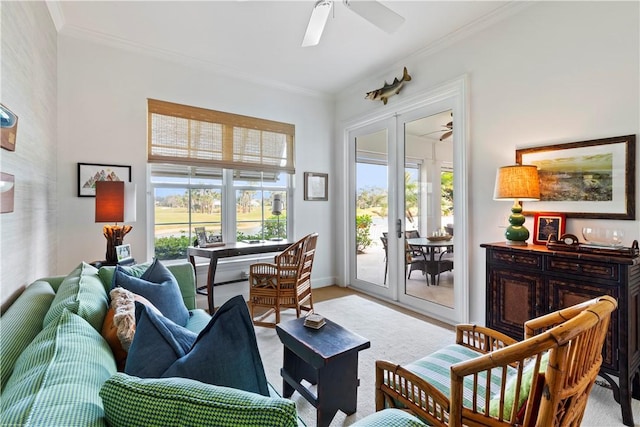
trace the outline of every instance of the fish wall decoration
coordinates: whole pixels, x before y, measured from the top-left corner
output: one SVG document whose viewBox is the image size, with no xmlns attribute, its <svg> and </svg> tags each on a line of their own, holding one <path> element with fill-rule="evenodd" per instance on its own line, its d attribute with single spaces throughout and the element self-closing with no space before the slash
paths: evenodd
<svg viewBox="0 0 640 427">
<path fill-rule="evenodd" d="M 392 84 L 388 84 L 385 80 L 383 87 L 373 91 L 366 93 L 365 99 L 376 100 L 381 100 L 385 106 L 386 105 L 389 97 L 399 93 L 403 87 L 405 83 L 411 80 L 411 77 L 408 72 L 406 67 L 404 67 L 403 74 L 401 79 L 395 78 Z"/>
</svg>

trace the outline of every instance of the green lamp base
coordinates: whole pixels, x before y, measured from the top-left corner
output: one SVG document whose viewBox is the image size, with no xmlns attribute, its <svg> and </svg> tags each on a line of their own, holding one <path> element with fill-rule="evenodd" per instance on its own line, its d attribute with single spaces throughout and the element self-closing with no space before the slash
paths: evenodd
<svg viewBox="0 0 640 427">
<path fill-rule="evenodd" d="M 527 239 L 529 238 L 530 234 L 527 228 L 523 226 L 526 217 L 522 213 L 522 208 L 517 199 L 514 203 L 511 209 L 512 213 L 509 218 L 510 225 L 506 228 L 505 236 L 507 240 L 507 245 L 516 246 L 527 246 Z"/>
</svg>

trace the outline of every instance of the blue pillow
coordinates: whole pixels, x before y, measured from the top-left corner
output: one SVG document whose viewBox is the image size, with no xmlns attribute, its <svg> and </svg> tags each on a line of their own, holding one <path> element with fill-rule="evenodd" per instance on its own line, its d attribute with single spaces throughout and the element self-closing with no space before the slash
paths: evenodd
<svg viewBox="0 0 640 427">
<path fill-rule="evenodd" d="M 160 262 L 156 258 L 153 262 L 140 278 L 135 277 L 131 275 L 124 269 L 120 265 L 116 267 L 113 280 L 113 287 L 120 286 L 147 299 L 165 316 L 180 326 L 185 326 L 189 318 L 189 313 L 186 307 L 178 284 L 172 273 Z"/>
<path fill-rule="evenodd" d="M 130 346 L 125 365 L 124 372 L 128 374 L 143 378 L 159 378 L 175 361 L 188 353 L 197 337 L 195 333 L 173 322 L 169 319 L 156 313 L 143 304 L 135 301 L 136 332 Z"/>
<path fill-rule="evenodd" d="M 129 375 L 141 377 L 180 377 L 192 379 L 211 384 L 235 388 L 268 396 L 269 392 L 265 374 L 252 323 L 244 297 L 239 295 L 226 302 L 216 312 L 208 324 L 194 340 L 192 333 L 157 314 L 142 304 L 136 303 L 136 333 L 130 347 L 124 372 Z M 192 346 L 184 351 L 191 339 Z"/>
</svg>

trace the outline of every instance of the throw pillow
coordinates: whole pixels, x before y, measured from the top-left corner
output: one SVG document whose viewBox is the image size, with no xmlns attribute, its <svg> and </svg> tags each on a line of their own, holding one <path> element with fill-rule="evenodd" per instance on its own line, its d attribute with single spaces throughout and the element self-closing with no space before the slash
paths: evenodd
<svg viewBox="0 0 640 427">
<path fill-rule="evenodd" d="M 43 321 L 43 328 L 57 319 L 65 308 L 85 319 L 99 332 L 101 329 L 104 317 L 108 309 L 108 296 L 97 274 L 98 270 L 94 267 L 86 263 L 82 262 L 79 266 L 66 276 L 57 290 L 56 295 Z"/>
<path fill-rule="evenodd" d="M 124 373 L 140 377 L 180 377 L 193 379 L 212 384 L 240 389 L 264 395 L 269 395 L 266 378 L 253 327 L 246 303 L 242 296 L 236 296 L 224 304 L 216 312 L 208 324 L 195 339 L 193 333 L 156 314 L 141 304 L 136 304 L 136 334 L 130 348 Z"/>
<path fill-rule="evenodd" d="M 98 332 L 84 319 L 64 308 L 61 314 L 45 327 L 24 351 L 16 362 L 13 373 L 3 390 L 0 404 L 1 424 L 9 426 L 99 426 L 104 425 L 104 413 L 98 393 L 106 380 L 117 371 L 110 349 Z"/>
<path fill-rule="evenodd" d="M 295 402 L 278 397 L 266 397 L 236 389 L 217 386 L 182 378 L 142 379 L 118 373 L 107 380 L 100 391 L 108 424 L 113 427 L 126 427 L 134 425 L 145 426 L 207 426 L 224 427 L 247 426 L 271 426 L 294 427 L 298 425 Z"/>
<path fill-rule="evenodd" d="M 141 303 L 136 302 L 136 333 L 130 347 L 125 366 L 124 373 L 144 378 L 159 378 L 178 359 L 186 354 L 191 348 L 198 335 L 166 318 L 156 314 Z"/>
<path fill-rule="evenodd" d="M 114 287 L 120 286 L 147 299 L 165 316 L 180 326 L 185 326 L 189 318 L 189 313 L 184 303 L 177 281 L 171 272 L 160 262 L 156 258 L 143 275 L 139 278 L 133 276 L 120 266 L 117 266 L 114 275 Z"/>
<path fill-rule="evenodd" d="M 529 396 L 534 376 L 534 372 L 536 359 L 534 358 L 527 362 L 523 368 L 519 399 L 517 403 L 517 410 L 522 409 Z M 505 393 L 503 413 L 503 419 L 509 419 L 515 402 L 515 395 L 517 379 L 517 374 L 512 374 L 507 381 L 504 393 Z M 494 417 L 497 417 L 499 413 L 500 397 L 499 393 L 490 399 L 489 414 Z M 547 367 L 549 354 L 547 352 L 541 356 L 539 371 L 544 373 Z"/>
<path fill-rule="evenodd" d="M 134 302 L 137 301 L 147 306 L 161 316 L 161 314 L 148 300 L 121 287 L 116 287 L 110 291 L 111 305 L 105 317 L 102 329 L 102 335 L 110 346 L 115 357 L 118 370 L 122 371 L 124 368 L 128 351 L 135 332 L 135 306 Z"/>
</svg>

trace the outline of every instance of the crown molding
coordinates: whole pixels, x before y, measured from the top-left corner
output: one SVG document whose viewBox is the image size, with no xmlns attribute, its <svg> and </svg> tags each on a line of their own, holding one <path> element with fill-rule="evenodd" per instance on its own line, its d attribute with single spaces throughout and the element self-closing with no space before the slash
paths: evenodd
<svg viewBox="0 0 640 427">
<path fill-rule="evenodd" d="M 264 86 L 286 91 L 292 93 L 322 98 L 330 98 L 330 94 L 299 87 L 272 80 L 260 78 L 242 71 L 210 61 L 185 55 L 174 51 L 157 48 L 110 35 L 67 24 L 59 33 L 64 35 L 83 40 L 153 57 L 164 60 L 199 69 L 206 69 L 222 76 L 249 82 Z"/>
<path fill-rule="evenodd" d="M 420 62 L 460 41 L 464 40 L 493 25 L 510 17 L 535 4 L 539 3 L 539 1 L 529 1 L 511 0 L 502 6 L 442 37 L 421 48 L 413 53 L 393 63 L 381 73 L 377 70 L 364 74 L 369 76 L 376 75 L 387 76 L 397 72 L 398 67 L 402 68 L 406 64 L 412 62 Z M 361 92 L 364 88 L 362 78 L 352 81 L 350 85 L 345 86 L 345 93 Z M 338 91 L 333 95 L 337 95 L 343 91 Z"/>
<path fill-rule="evenodd" d="M 65 24 L 65 20 L 63 12 L 59 1 L 55 0 L 47 0 L 45 2 L 55 27 L 59 33 Z"/>
</svg>

